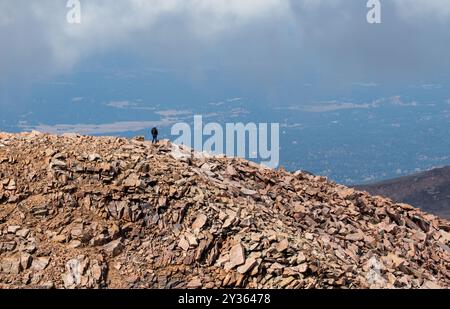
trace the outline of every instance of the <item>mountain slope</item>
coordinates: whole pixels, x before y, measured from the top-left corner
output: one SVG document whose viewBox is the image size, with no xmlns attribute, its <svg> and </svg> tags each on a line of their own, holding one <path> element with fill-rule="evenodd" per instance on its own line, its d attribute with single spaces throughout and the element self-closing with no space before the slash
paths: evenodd
<svg viewBox="0 0 450 309">
<path fill-rule="evenodd" d="M 450 222 L 404 204 L 398 204 L 329 182 L 324 178 L 299 172 L 295 174 L 267 169 L 244 160 L 214 157 L 198 154 L 193 158 L 190 151 L 165 141 L 155 146 L 145 141 L 110 137 L 85 137 L 76 135 L 54 136 L 34 132 L 17 135 L 0 134 L 0 288 L 30 287 L 85 288 L 219 288 L 227 287 L 266 288 L 362 288 L 375 287 L 448 288 L 450 283 L 449 262 Z"/>
<path fill-rule="evenodd" d="M 431 213 L 438 215 L 450 220 L 450 167 L 444 167 L 409 176 L 403 177 L 369 185 L 359 186 L 357 188 L 368 192 L 375 195 L 379 195 L 387 197 L 399 202 L 407 203 Z"/>
</svg>

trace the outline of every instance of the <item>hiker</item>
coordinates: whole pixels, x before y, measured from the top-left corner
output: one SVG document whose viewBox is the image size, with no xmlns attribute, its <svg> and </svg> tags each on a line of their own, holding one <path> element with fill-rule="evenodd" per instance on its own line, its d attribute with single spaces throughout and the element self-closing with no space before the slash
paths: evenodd
<svg viewBox="0 0 450 309">
<path fill-rule="evenodd" d="M 153 144 L 158 142 L 157 138 L 158 136 L 158 131 L 156 127 L 154 127 L 153 129 L 152 127 L 151 133 L 153 138 L 152 143 Z"/>
</svg>

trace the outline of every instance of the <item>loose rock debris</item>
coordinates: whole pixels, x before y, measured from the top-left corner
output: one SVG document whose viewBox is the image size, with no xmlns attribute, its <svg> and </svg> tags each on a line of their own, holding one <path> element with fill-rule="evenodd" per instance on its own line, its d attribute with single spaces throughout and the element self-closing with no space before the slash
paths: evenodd
<svg viewBox="0 0 450 309">
<path fill-rule="evenodd" d="M 163 141 L 156 145 L 137 139 L 80 136 L 75 134 L 56 136 L 34 132 L 14 135 L 0 133 L 0 213 L 0 288 L 302 288 L 449 288 L 450 222 L 404 204 L 398 204 L 329 182 L 326 178 L 300 172 L 290 173 L 283 170 L 272 170 L 241 159 L 209 156 Z"/>
</svg>

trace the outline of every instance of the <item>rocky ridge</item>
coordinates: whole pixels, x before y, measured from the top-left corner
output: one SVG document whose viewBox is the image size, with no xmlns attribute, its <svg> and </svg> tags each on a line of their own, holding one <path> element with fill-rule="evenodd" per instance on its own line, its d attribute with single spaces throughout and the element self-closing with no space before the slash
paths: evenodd
<svg viewBox="0 0 450 309">
<path fill-rule="evenodd" d="M 300 172 L 290 173 L 283 170 L 272 170 L 241 159 L 194 154 L 188 149 L 163 141 L 156 146 L 139 138 L 92 137 L 69 134 L 57 136 L 34 132 L 18 134 L 0 133 L 0 288 L 306 288 L 448 288 L 450 281 L 450 222 L 405 204 L 401 204 L 329 182 L 326 178 Z"/>
</svg>

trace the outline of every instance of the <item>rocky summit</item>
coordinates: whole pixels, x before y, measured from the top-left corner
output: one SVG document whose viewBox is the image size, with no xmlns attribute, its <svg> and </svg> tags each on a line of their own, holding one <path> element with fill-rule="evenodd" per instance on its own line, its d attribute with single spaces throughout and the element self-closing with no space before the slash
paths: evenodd
<svg viewBox="0 0 450 309">
<path fill-rule="evenodd" d="M 448 288 L 450 284 L 450 222 L 415 208 L 329 182 L 326 178 L 300 172 L 293 173 L 265 168 L 242 159 L 207 156 L 163 140 L 155 146 L 141 138 L 92 137 L 69 134 L 57 136 L 33 132 L 17 134 L 0 133 L 0 288 L 306 288 Z"/>
</svg>

